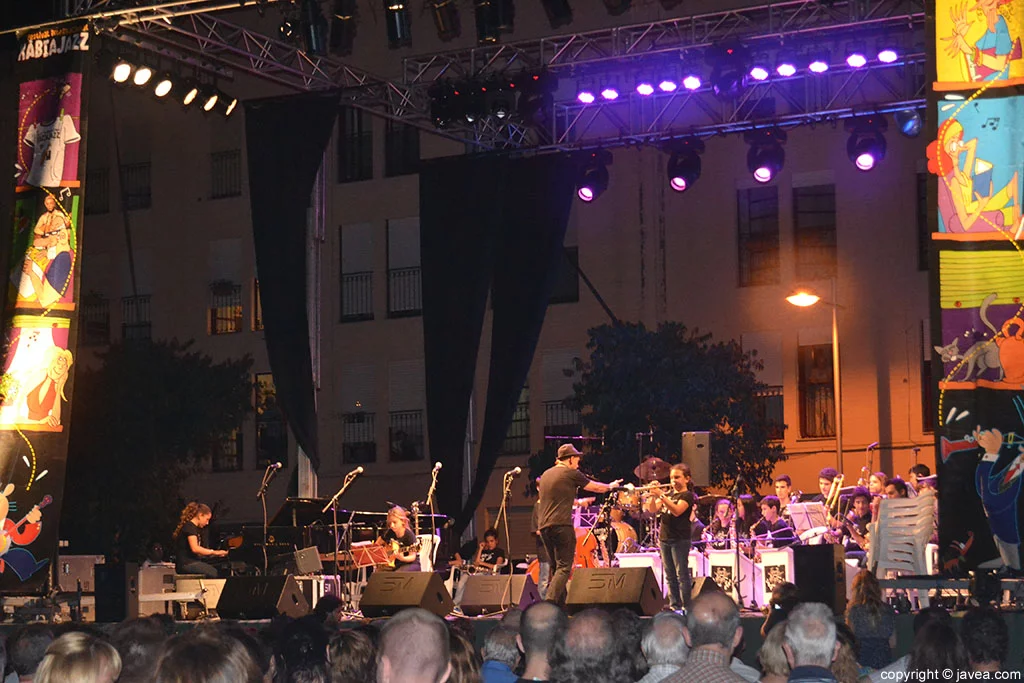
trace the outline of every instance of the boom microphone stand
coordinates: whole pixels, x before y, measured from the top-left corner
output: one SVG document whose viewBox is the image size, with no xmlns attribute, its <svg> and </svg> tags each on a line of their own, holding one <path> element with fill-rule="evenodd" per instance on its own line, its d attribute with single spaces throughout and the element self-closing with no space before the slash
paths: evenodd
<svg viewBox="0 0 1024 683">
<path fill-rule="evenodd" d="M 513 481 L 522 471 L 522 467 L 516 467 L 503 474 L 502 500 L 497 517 L 495 521 L 495 528 L 503 521 L 504 525 L 506 540 L 506 563 L 510 565 L 510 569 L 505 587 L 499 601 L 499 605 L 502 610 L 506 609 L 505 600 L 507 595 L 509 599 L 509 607 L 511 607 L 511 585 L 512 581 L 510 536 L 508 524 L 507 508 L 507 504 L 511 496 L 511 486 Z"/>
<path fill-rule="evenodd" d="M 732 492 L 732 497 L 734 509 L 734 517 L 733 526 L 735 534 L 733 541 L 735 557 L 735 567 L 734 586 L 736 591 L 737 601 L 740 608 L 744 605 L 742 589 L 743 578 L 741 572 L 742 566 L 740 556 L 740 517 L 739 513 L 741 502 L 740 494 L 741 486 L 744 482 L 742 475 L 737 475 Z"/>
<path fill-rule="evenodd" d="M 340 582 L 340 557 L 341 553 L 340 549 L 342 537 L 338 533 L 337 510 L 337 502 L 355 479 L 359 475 L 365 470 L 360 466 L 345 475 L 341 488 L 335 494 L 322 510 L 321 514 L 326 513 L 328 509 L 332 509 L 332 532 L 335 540 L 334 561 L 335 580 Z M 348 544 L 352 542 L 349 533 L 355 512 L 351 514 L 344 535 Z M 346 590 L 346 596 L 348 600 L 348 607 L 350 611 L 354 611 L 350 595 Z M 341 588 L 339 584 L 338 589 L 340 598 Z M 348 552 L 349 558 L 351 558 L 351 552 Z"/>
</svg>

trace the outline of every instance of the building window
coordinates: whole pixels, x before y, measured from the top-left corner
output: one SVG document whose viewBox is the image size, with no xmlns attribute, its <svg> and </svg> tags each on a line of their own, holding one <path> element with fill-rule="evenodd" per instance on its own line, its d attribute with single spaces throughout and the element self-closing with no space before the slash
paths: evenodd
<svg viewBox="0 0 1024 683">
<path fill-rule="evenodd" d="M 424 448 L 424 422 L 422 409 L 411 411 L 392 411 L 389 415 L 389 426 L 390 460 L 395 461 L 412 461 L 421 460 L 425 457 Z"/>
<path fill-rule="evenodd" d="M 388 119 L 385 124 L 385 177 L 392 177 L 416 173 L 419 169 L 420 155 L 419 130 L 414 127 Z"/>
<path fill-rule="evenodd" d="M 220 335 L 241 332 L 243 323 L 242 290 L 241 286 L 227 281 L 219 281 L 210 284 L 210 301 L 208 315 L 208 334 L 213 335 Z"/>
<path fill-rule="evenodd" d="M 264 326 L 262 315 L 262 307 L 259 283 L 259 279 L 253 279 L 253 314 L 252 329 L 255 331 L 263 330 Z"/>
<path fill-rule="evenodd" d="M 831 344 L 799 346 L 799 381 L 801 436 L 811 438 L 835 437 L 835 409 Z"/>
<path fill-rule="evenodd" d="M 389 317 L 404 317 L 420 315 L 422 307 L 421 267 L 409 267 L 407 268 L 391 268 L 388 272 L 388 281 Z"/>
<path fill-rule="evenodd" d="M 215 443 L 211 457 L 211 464 L 213 472 L 239 471 L 243 469 L 243 432 L 236 429 Z"/>
<path fill-rule="evenodd" d="M 578 247 L 564 247 L 564 258 L 559 261 L 555 283 L 548 303 L 573 303 L 579 301 Z"/>
<path fill-rule="evenodd" d="M 341 322 L 348 322 L 373 320 L 373 272 L 358 272 L 356 273 L 342 273 L 341 278 L 342 301 Z"/>
<path fill-rule="evenodd" d="M 104 214 L 109 212 L 109 201 L 110 193 L 108 168 L 87 169 L 85 189 L 85 203 L 84 210 L 87 215 Z"/>
<path fill-rule="evenodd" d="M 350 464 L 362 464 L 375 462 L 377 458 L 377 445 L 375 439 L 375 414 L 371 412 L 354 412 L 342 414 L 343 433 L 343 463 Z"/>
<path fill-rule="evenodd" d="M 544 402 L 545 421 L 544 432 L 547 437 L 558 437 L 563 436 L 570 437 L 582 435 L 582 428 L 579 410 L 568 405 L 568 399 Z"/>
<path fill-rule="evenodd" d="M 778 187 L 773 186 L 741 189 L 737 192 L 738 206 L 739 286 L 749 286 L 775 284 L 780 281 L 779 249 Z"/>
<path fill-rule="evenodd" d="M 241 154 L 240 149 L 220 152 L 211 153 L 211 195 L 213 199 L 239 196 L 241 192 Z"/>
<path fill-rule="evenodd" d="M 782 386 L 769 386 L 757 393 L 755 397 L 755 409 L 758 415 L 768 425 L 768 439 L 779 441 L 784 440 L 784 403 Z"/>
<path fill-rule="evenodd" d="M 338 139 L 338 182 L 343 183 L 373 179 L 372 119 L 366 112 L 352 107 L 343 107 L 339 115 L 340 127 Z"/>
<path fill-rule="evenodd" d="M 151 340 L 150 295 L 122 297 L 122 338 L 126 341 Z"/>
<path fill-rule="evenodd" d="M 918 269 L 923 271 L 929 269 L 929 252 L 931 240 L 929 221 L 928 174 L 919 172 L 916 176 L 916 215 L 918 239 Z"/>
<path fill-rule="evenodd" d="M 263 466 L 279 462 L 287 467 L 288 461 L 288 447 L 287 426 L 276 399 L 276 387 L 271 373 L 261 373 L 256 375 L 254 404 L 256 416 L 256 438 L 257 466 Z"/>
<path fill-rule="evenodd" d="M 794 233 L 796 266 L 796 277 L 801 280 L 820 280 L 832 278 L 836 273 L 836 220 L 835 185 L 830 184 L 793 188 Z"/>
<path fill-rule="evenodd" d="M 79 319 L 79 338 L 82 346 L 103 346 L 110 344 L 110 319 L 109 302 L 106 297 L 94 292 L 88 292 L 82 297 L 82 301 Z"/>
<path fill-rule="evenodd" d="M 123 206 L 128 210 L 146 209 L 151 207 L 151 185 L 150 174 L 151 166 L 149 162 L 121 166 L 121 185 L 123 200 Z"/>
<path fill-rule="evenodd" d="M 530 454 L 530 427 L 529 404 L 529 388 L 526 384 L 521 392 L 510 424 L 500 451 L 500 455 Z"/>
</svg>

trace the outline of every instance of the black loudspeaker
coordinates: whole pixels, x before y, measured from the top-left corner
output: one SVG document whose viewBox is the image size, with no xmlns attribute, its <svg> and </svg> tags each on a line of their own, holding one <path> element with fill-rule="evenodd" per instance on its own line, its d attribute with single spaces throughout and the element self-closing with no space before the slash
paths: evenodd
<svg viewBox="0 0 1024 683">
<path fill-rule="evenodd" d="M 681 461 L 690 467 L 692 480 L 692 484 L 698 486 L 710 486 L 710 432 L 702 432 L 683 432 L 681 439 Z"/>
<path fill-rule="evenodd" d="M 295 573 L 302 575 L 318 574 L 323 572 L 323 566 L 318 547 L 312 546 L 294 552 Z"/>
<path fill-rule="evenodd" d="M 701 595 L 713 592 L 724 592 L 720 586 L 710 577 L 696 577 L 692 580 L 691 587 L 691 597 L 694 599 Z"/>
<path fill-rule="evenodd" d="M 651 567 L 632 567 L 630 568 L 578 568 L 574 570 L 568 591 L 567 610 L 572 613 L 591 607 L 618 608 L 623 607 L 634 611 L 641 616 L 651 616 L 660 612 L 666 602 Z"/>
<path fill-rule="evenodd" d="M 421 607 L 443 618 L 449 614 L 454 607 L 452 598 L 439 576 L 432 572 L 395 572 L 377 571 L 371 575 L 360 600 L 360 609 L 364 617 L 374 618 L 391 616 L 404 609 L 412 607 Z"/>
<path fill-rule="evenodd" d="M 842 545 L 826 544 L 822 545 L 804 545 L 792 546 L 794 561 L 794 583 L 800 587 L 800 600 L 806 602 L 819 602 L 829 605 L 837 615 L 844 613 L 846 608 L 846 574 L 845 551 Z"/>
<path fill-rule="evenodd" d="M 310 613 L 309 604 L 293 576 L 261 576 L 259 577 L 231 577 L 226 580 L 217 605 L 217 613 L 221 618 L 254 620 L 259 619 L 270 619 L 280 614 L 295 618 L 299 618 Z"/>
<path fill-rule="evenodd" d="M 527 575 L 472 575 L 468 577 L 461 605 L 462 612 L 468 616 L 476 616 L 500 611 L 510 606 L 517 607 L 522 610 L 541 600 L 538 589 L 532 578 Z"/>
</svg>

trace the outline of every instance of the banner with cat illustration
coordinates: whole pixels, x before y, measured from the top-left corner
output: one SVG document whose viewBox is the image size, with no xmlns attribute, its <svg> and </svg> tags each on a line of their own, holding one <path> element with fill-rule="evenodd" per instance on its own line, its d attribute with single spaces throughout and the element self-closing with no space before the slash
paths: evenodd
<svg viewBox="0 0 1024 683">
<path fill-rule="evenodd" d="M 935 51 L 937 79 L 933 86 L 936 91 L 964 90 L 986 86 L 1001 87 L 1024 84 L 1024 57 L 1021 38 L 1024 33 L 1024 0 L 937 0 L 935 10 Z"/>
<path fill-rule="evenodd" d="M 4 308 L 3 372 L 0 376 L 0 593 L 38 594 L 48 589 L 58 547 L 58 523 L 63 495 L 77 334 L 78 285 L 85 172 L 86 100 L 91 34 L 83 23 L 20 33 L 15 74 L 18 82 L 17 121 L 14 177 L 9 191 L 15 193 L 13 223 L 5 227 L 11 247 Z M 76 586 L 59 586 L 64 590 L 75 590 Z"/>
</svg>

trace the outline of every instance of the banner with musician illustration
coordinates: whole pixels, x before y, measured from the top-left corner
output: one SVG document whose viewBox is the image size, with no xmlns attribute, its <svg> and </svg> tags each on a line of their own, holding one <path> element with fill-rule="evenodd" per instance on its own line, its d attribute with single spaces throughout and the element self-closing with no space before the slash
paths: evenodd
<svg viewBox="0 0 1024 683">
<path fill-rule="evenodd" d="M 15 74 L 18 82 L 17 122 L 14 176 L 10 191 L 14 193 L 14 220 L 6 227 L 10 254 L 5 288 L 2 373 L 0 382 L 0 593 L 38 594 L 46 590 L 57 551 L 58 527 L 64 484 L 77 333 L 77 280 L 80 270 L 81 218 L 84 196 L 87 89 L 91 35 L 84 24 L 20 33 Z"/>
<path fill-rule="evenodd" d="M 1024 83 L 1024 64 L 1021 37 L 1024 32 L 1024 0 L 937 0 L 935 8 L 935 48 L 937 79 L 933 88 L 938 91 L 963 90 L 984 87 L 1005 87 Z"/>
</svg>

